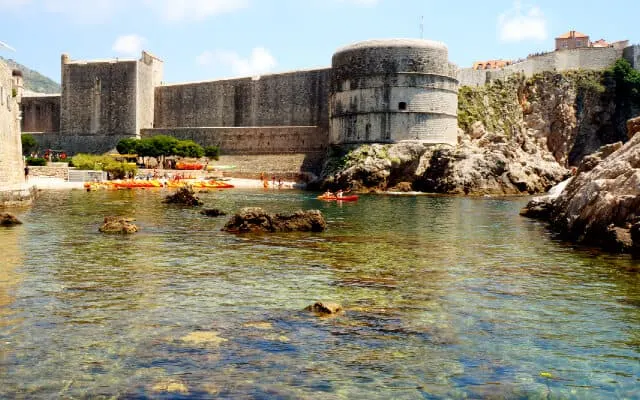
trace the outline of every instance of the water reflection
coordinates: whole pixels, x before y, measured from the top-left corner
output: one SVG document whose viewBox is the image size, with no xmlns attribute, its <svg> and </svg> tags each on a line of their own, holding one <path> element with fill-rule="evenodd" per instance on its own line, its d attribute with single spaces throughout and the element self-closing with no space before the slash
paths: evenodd
<svg viewBox="0 0 640 400">
<path fill-rule="evenodd" d="M 501 397 L 632 397 L 640 375 L 640 294 L 636 261 L 584 251 L 554 241 L 541 224 L 516 216 L 521 200 L 364 196 L 355 204 L 321 203 L 310 194 L 290 192 L 216 191 L 199 194 L 207 206 L 233 211 L 242 206 L 261 206 L 273 212 L 290 212 L 300 208 L 320 208 L 330 223 L 324 234 L 257 235 L 233 236 L 220 231 L 225 219 L 205 218 L 195 210 L 160 204 L 161 194 L 153 191 L 77 192 L 45 193 L 33 208 L 20 214 L 26 225 L 17 229 L 1 231 L 7 277 L 0 284 L 0 302 L 3 351 L 0 397 L 84 397 L 109 396 L 138 397 L 360 398 Z M 104 215 L 130 215 L 143 230 L 131 237 L 101 235 L 97 230 Z M 339 318 L 317 319 L 299 310 L 319 298 L 344 304 L 348 311 Z"/>
</svg>

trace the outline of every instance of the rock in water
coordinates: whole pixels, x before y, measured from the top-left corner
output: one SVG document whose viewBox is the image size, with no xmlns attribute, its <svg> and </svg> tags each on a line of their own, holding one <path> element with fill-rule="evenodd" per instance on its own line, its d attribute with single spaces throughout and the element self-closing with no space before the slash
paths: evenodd
<svg viewBox="0 0 640 400">
<path fill-rule="evenodd" d="M 167 196 L 163 202 L 170 204 L 179 204 L 189 206 L 199 206 L 203 204 L 199 199 L 199 198 L 195 196 L 195 192 L 190 188 L 186 187 L 182 187 L 172 195 Z"/>
<path fill-rule="evenodd" d="M 218 209 L 206 209 L 201 211 L 201 214 L 211 217 L 215 217 L 224 216 L 226 215 L 226 213 Z"/>
<path fill-rule="evenodd" d="M 342 312 L 343 308 L 340 304 L 327 302 L 317 302 L 312 305 L 307 306 L 305 309 L 307 311 L 313 312 L 317 314 L 336 314 Z"/>
<path fill-rule="evenodd" d="M 23 223 L 19 220 L 13 215 L 9 213 L 0 213 L 0 226 L 3 226 L 8 227 L 22 224 Z"/>
<path fill-rule="evenodd" d="M 100 232 L 107 233 L 117 233 L 130 234 L 134 233 L 138 231 L 138 227 L 134 224 L 130 223 L 135 219 L 115 216 L 108 216 L 104 218 L 104 223 L 99 229 Z"/>
<path fill-rule="evenodd" d="M 576 176 L 571 180 L 559 196 L 553 201 L 549 219 L 553 229 L 559 232 L 567 239 L 575 242 L 599 246 L 612 251 L 636 252 L 640 239 L 637 225 L 640 220 L 640 135 L 635 135 L 629 142 L 611 154 L 607 154 L 611 148 L 607 147 L 601 152 L 602 156 L 592 159 L 585 159 L 584 163 L 589 163 L 588 168 L 581 165 Z"/>
<path fill-rule="evenodd" d="M 231 218 L 221 230 L 233 233 L 264 232 L 274 233 L 275 232 L 283 232 L 302 231 L 321 232 L 326 229 L 326 222 L 321 212 L 317 210 L 298 211 L 292 215 L 268 214 L 264 209 L 255 207 L 251 207 L 242 209 Z"/>
</svg>

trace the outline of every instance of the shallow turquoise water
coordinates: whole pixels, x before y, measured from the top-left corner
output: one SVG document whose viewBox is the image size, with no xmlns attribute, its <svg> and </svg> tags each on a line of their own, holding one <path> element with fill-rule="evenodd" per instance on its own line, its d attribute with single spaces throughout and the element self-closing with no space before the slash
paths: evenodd
<svg viewBox="0 0 640 400">
<path fill-rule="evenodd" d="M 194 210 L 160 204 L 163 191 L 44 192 L 33 207 L 17 212 L 25 225 L 0 231 L 0 398 L 149 398 L 400 398 L 639 398 L 640 386 L 640 261 L 572 247 L 554 239 L 540 223 L 517 216 L 526 199 L 491 199 L 364 196 L 356 204 L 319 203 L 312 194 L 299 192 L 217 191 L 200 195 L 207 205 L 231 212 L 243 206 L 261 206 L 274 213 L 319 207 L 330 224 L 325 233 L 236 236 L 219 231 L 227 218 L 209 219 Z M 129 237 L 101 235 L 97 230 L 104 215 L 135 216 L 142 232 Z M 300 310 L 317 300 L 340 302 L 348 311 L 337 318 L 318 318 Z"/>
</svg>

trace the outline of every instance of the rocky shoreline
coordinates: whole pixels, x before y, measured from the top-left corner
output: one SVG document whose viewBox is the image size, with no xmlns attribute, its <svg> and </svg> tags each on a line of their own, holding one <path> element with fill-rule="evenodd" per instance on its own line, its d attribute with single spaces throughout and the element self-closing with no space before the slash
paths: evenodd
<svg viewBox="0 0 640 400">
<path fill-rule="evenodd" d="M 571 179 L 559 194 L 540 197 L 533 200 L 522 210 L 521 215 L 548 221 L 552 229 L 560 234 L 563 238 L 576 243 L 600 247 L 608 251 L 630 253 L 640 256 L 640 135 L 636 135 L 624 145 L 620 143 L 604 146 L 600 151 L 585 158 L 577 170 L 576 176 Z"/>
</svg>

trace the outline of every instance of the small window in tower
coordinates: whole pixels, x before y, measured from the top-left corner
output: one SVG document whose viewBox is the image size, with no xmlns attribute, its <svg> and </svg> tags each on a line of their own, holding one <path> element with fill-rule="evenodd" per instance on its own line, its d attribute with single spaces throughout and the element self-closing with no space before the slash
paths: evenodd
<svg viewBox="0 0 640 400">
<path fill-rule="evenodd" d="M 407 103 L 405 102 L 399 102 L 398 109 L 402 111 L 405 110 L 407 110 Z"/>
</svg>

